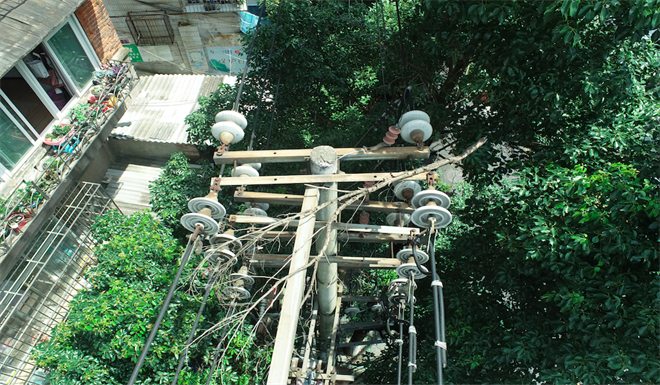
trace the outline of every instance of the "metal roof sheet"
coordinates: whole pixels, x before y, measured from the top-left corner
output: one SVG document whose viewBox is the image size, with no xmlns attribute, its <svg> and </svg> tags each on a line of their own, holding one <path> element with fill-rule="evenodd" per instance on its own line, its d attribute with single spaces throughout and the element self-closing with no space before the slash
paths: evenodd
<svg viewBox="0 0 660 385">
<path fill-rule="evenodd" d="M 83 0 L 0 0 L 0 48 L 0 77 L 8 71 L 20 60 L 38 45 L 84 2 Z"/>
<path fill-rule="evenodd" d="M 154 75 L 140 78 L 142 89 L 110 135 L 119 139 L 132 139 L 137 141 L 185 144 L 187 136 L 184 118 L 199 106 L 197 101 L 200 96 L 208 96 L 224 81 L 232 80 L 223 76 L 195 75 Z"/>
</svg>

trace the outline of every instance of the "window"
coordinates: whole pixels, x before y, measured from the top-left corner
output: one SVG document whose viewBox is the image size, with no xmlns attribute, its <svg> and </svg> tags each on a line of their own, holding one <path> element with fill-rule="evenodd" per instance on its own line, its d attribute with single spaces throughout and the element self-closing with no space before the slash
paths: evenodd
<svg viewBox="0 0 660 385">
<path fill-rule="evenodd" d="M 39 138 L 44 136 L 55 119 L 64 117 L 66 106 L 74 102 L 91 83 L 94 71 L 99 68 L 99 63 L 89 42 L 75 19 L 69 18 L 59 29 L 30 52 L 0 79 L 0 177 L 7 177 L 35 147 L 39 142 Z"/>
<path fill-rule="evenodd" d="M 128 25 L 134 41 L 136 45 L 164 45 L 173 44 L 174 40 L 174 35 L 168 17 L 165 12 L 157 11 L 150 11 L 146 12 L 129 12 L 126 17 L 126 22 Z"/>
<path fill-rule="evenodd" d="M 82 89 L 91 81 L 93 72 L 95 68 L 75 34 L 70 24 L 66 23 L 63 27 L 52 36 L 47 42 L 48 45 L 53 52 L 60 64 L 78 89 Z"/>
<path fill-rule="evenodd" d="M 28 138 L 27 134 L 20 129 L 20 123 L 10 117 L 10 113 L 6 110 L 4 106 L 0 105 L 0 164 L 10 171 L 14 169 L 23 156 L 33 147 L 33 142 Z"/>
</svg>

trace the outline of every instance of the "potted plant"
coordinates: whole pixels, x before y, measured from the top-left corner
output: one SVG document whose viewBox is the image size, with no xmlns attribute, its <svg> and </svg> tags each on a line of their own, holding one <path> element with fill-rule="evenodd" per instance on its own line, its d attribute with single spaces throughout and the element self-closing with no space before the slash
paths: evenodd
<svg viewBox="0 0 660 385">
<path fill-rule="evenodd" d="M 73 132 L 73 126 L 70 124 L 59 124 L 54 126 L 52 132 L 46 135 L 44 142 L 44 144 L 53 146 L 57 146 L 65 142 L 68 138 Z"/>
<path fill-rule="evenodd" d="M 86 113 L 88 109 L 88 105 L 86 104 L 81 103 L 72 107 L 69 112 L 72 121 L 74 120 L 78 122 L 83 122 L 87 120 L 87 115 Z"/>
</svg>

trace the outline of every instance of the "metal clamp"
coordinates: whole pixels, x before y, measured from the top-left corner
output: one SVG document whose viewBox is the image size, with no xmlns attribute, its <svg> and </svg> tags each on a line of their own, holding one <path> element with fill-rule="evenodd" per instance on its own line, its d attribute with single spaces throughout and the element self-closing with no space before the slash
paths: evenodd
<svg viewBox="0 0 660 385">
<path fill-rule="evenodd" d="M 447 349 L 447 344 L 446 342 L 436 341 L 435 342 L 434 346 L 439 347 L 444 350 L 446 351 Z"/>
<path fill-rule="evenodd" d="M 443 286 L 442 282 L 438 280 L 434 280 L 433 282 L 432 280 L 431 286 L 436 286 L 443 287 Z"/>
</svg>

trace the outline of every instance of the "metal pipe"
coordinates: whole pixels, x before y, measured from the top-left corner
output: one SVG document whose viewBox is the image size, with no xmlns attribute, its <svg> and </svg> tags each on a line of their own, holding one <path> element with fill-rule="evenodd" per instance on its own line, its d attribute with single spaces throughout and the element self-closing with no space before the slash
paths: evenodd
<svg viewBox="0 0 660 385">
<path fill-rule="evenodd" d="M 189 241 L 182 258 L 181 264 L 170 287 L 168 294 L 162 306 L 159 314 L 150 333 L 136 365 L 127 385 L 134 385 L 140 370 L 146 358 L 146 356 L 157 334 L 161 322 L 168 308 L 185 266 L 195 245 L 195 241 L 199 233 L 204 228 L 200 225 L 197 225 L 194 232 Z"/>
<path fill-rule="evenodd" d="M 226 335 L 227 330 L 229 323 L 227 323 L 223 328 L 223 332 L 222 332 L 220 340 L 216 348 L 216 350 L 210 371 L 207 377 L 206 385 L 209 385 L 217 364 L 218 356 L 219 358 L 220 347 Z M 233 314 L 234 309 L 235 311 L 235 303 L 236 302 L 232 301 L 230 308 L 225 319 L 229 319 Z"/>
<path fill-rule="evenodd" d="M 432 289 L 434 308 L 434 321 L 435 337 L 436 363 L 438 376 L 437 381 L 438 385 L 442 385 L 443 381 L 442 366 L 443 368 L 443 351 L 441 342 L 443 339 L 441 333 L 440 318 L 441 314 L 439 306 L 439 294 L 437 288 L 441 289 L 441 284 L 436 272 L 435 251 L 435 239 L 436 231 L 434 231 L 429 235 L 430 241 L 430 246 L 428 250 L 431 264 L 431 270 L 433 278 Z M 444 324 L 441 328 L 444 329 Z"/>
<path fill-rule="evenodd" d="M 401 385 L 402 369 L 402 364 L 403 342 L 403 305 L 401 302 L 399 305 L 399 314 L 397 318 L 399 322 L 399 338 L 396 343 L 399 345 L 398 354 L 399 359 L 398 360 L 398 370 L 397 385 Z"/>
<path fill-rule="evenodd" d="M 408 385 L 413 385 L 413 374 L 416 369 L 416 329 L 413 324 L 414 314 L 414 287 L 415 283 L 414 278 L 415 276 L 413 272 L 411 275 L 409 289 L 410 313 L 409 340 L 409 352 L 408 375 Z"/>
</svg>

